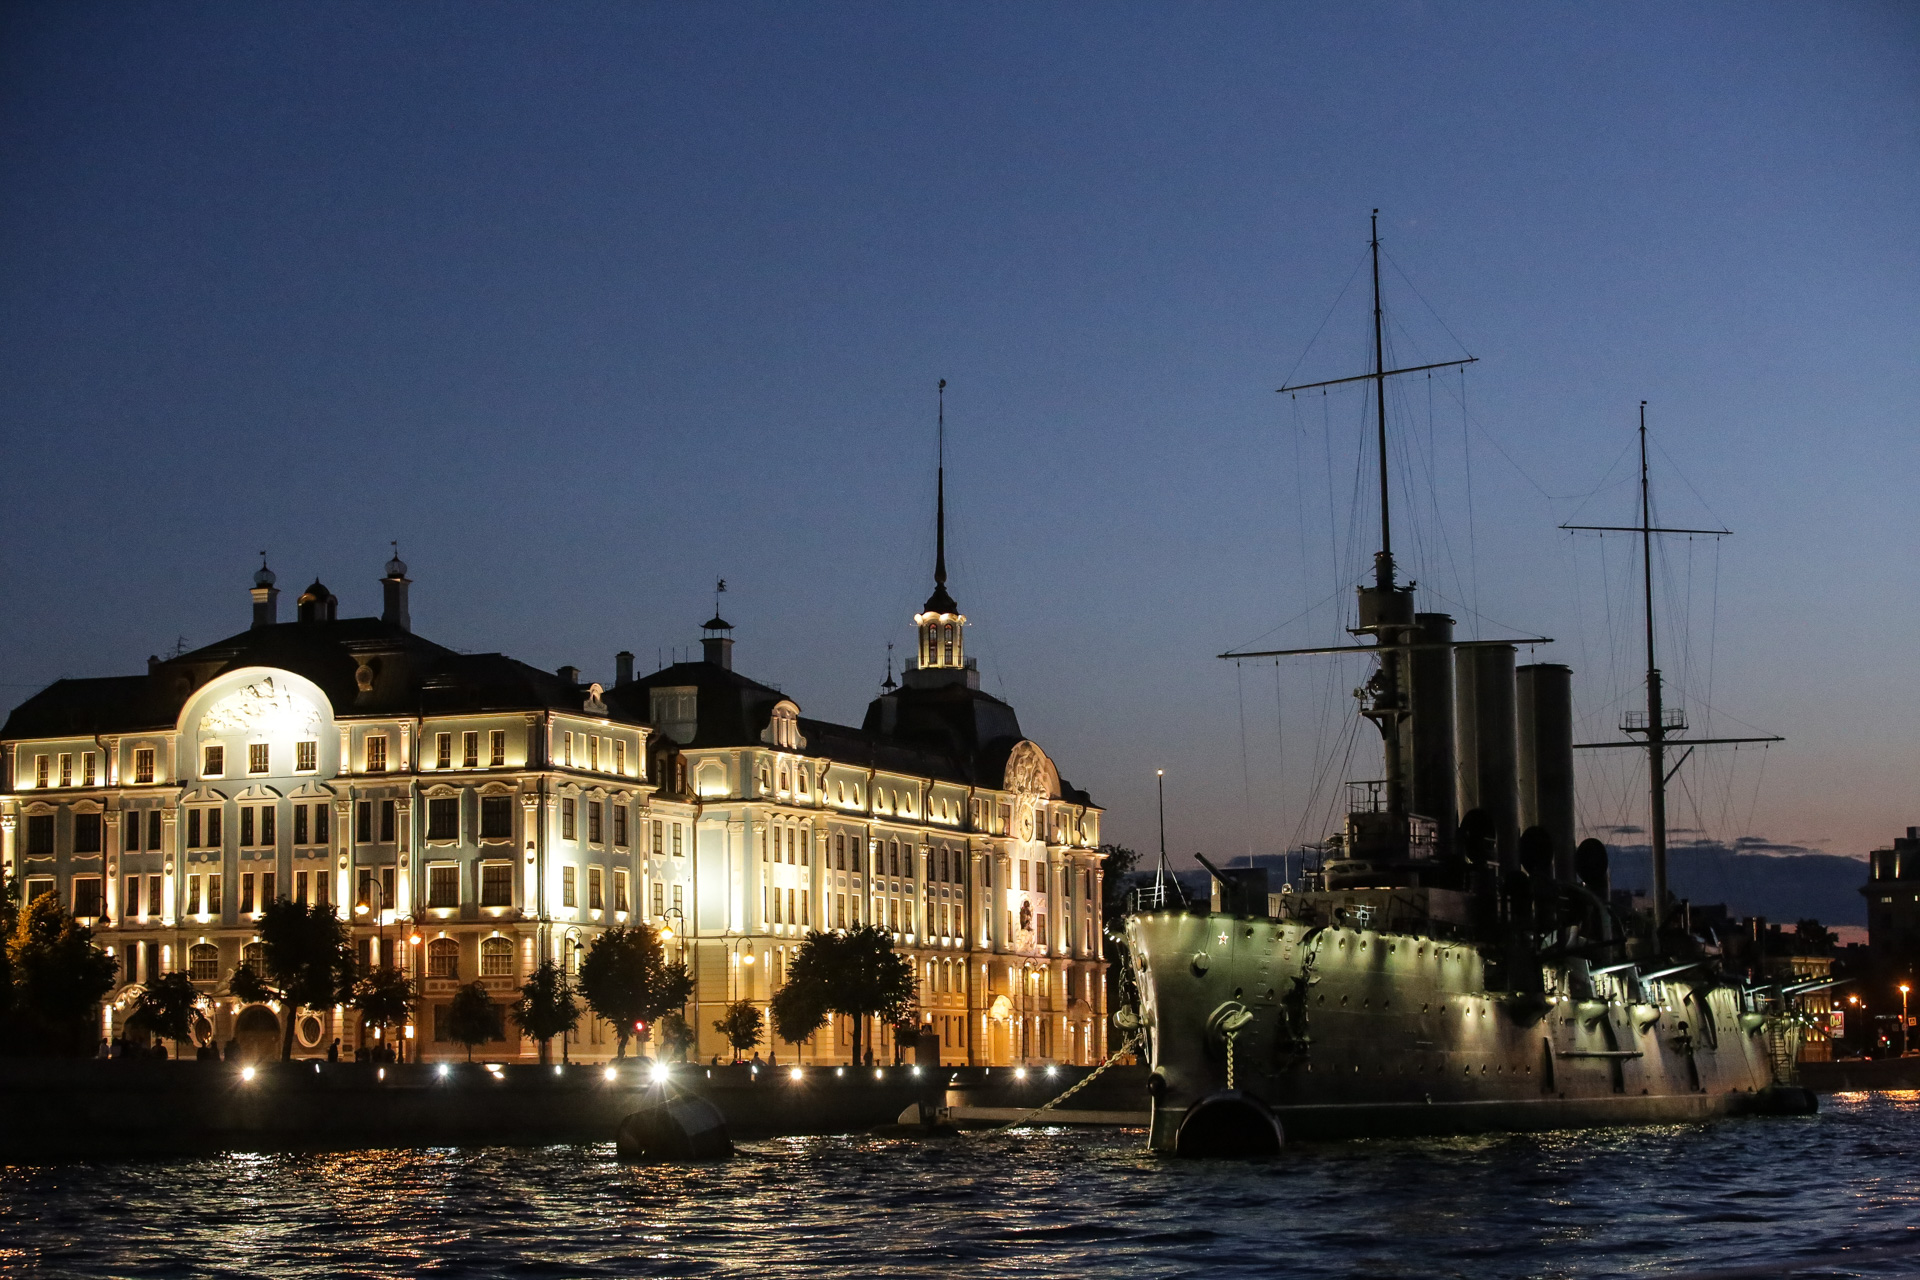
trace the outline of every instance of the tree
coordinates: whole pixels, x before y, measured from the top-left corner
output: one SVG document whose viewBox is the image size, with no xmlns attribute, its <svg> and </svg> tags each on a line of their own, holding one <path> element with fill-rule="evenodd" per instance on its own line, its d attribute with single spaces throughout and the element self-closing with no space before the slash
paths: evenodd
<svg viewBox="0 0 1920 1280">
<path fill-rule="evenodd" d="M 889 933 L 869 924 L 841 933 L 810 932 L 789 966 L 787 988 L 800 987 L 801 994 L 789 998 L 801 1012 L 810 1004 L 822 1013 L 829 1011 L 854 1018 L 853 1061 L 861 1062 L 866 1018 L 872 1015 L 894 1023 L 916 998 L 916 985 L 911 963 L 893 951 Z"/>
<path fill-rule="evenodd" d="M 819 992 L 811 986 L 797 986 L 790 980 L 774 994 L 769 1005 L 773 1029 L 780 1039 L 796 1046 L 812 1037 L 826 1021 L 826 1009 L 820 1002 Z"/>
<path fill-rule="evenodd" d="M 543 959 L 520 989 L 520 999 L 511 1006 L 508 1016 L 527 1034 L 539 1043 L 539 1060 L 543 1065 L 550 1061 L 550 1039 L 570 1033 L 577 1025 L 581 1012 L 561 968 L 549 959 Z"/>
<path fill-rule="evenodd" d="M 447 1025 L 449 1037 L 455 1042 L 463 1044 L 467 1050 L 467 1061 L 471 1063 L 473 1046 L 486 1044 L 498 1037 L 495 1007 L 483 984 L 476 980 L 460 987 L 455 991 L 448 1010 Z"/>
<path fill-rule="evenodd" d="M 364 1025 L 382 1029 L 384 1042 L 392 1048 L 392 1037 L 383 1033 L 389 1029 L 405 1025 L 411 1016 L 417 1001 L 414 984 L 396 967 L 382 963 L 354 984 L 350 1005 L 359 1011 Z"/>
<path fill-rule="evenodd" d="M 142 1027 L 155 1036 L 175 1042 L 177 1054 L 181 1044 L 191 1038 L 202 997 L 185 972 L 176 971 L 162 975 L 148 984 L 135 1004 L 129 1023 Z"/>
<path fill-rule="evenodd" d="M 92 942 L 92 931 L 69 915 L 52 893 L 46 893 L 19 909 L 6 945 L 16 1024 L 27 1044 L 42 1052 L 76 1055 L 92 1054 L 98 1034 L 99 1003 L 115 985 L 118 967 L 115 960 Z"/>
<path fill-rule="evenodd" d="M 695 1032 L 682 1013 L 676 1010 L 663 1015 L 658 1021 L 657 1027 L 664 1053 L 670 1053 L 674 1060 L 684 1062 L 696 1039 Z"/>
<path fill-rule="evenodd" d="M 1836 935 L 1817 920 L 1809 918 L 1798 921 L 1796 925 L 1794 949 L 1797 954 L 1809 956 L 1831 955 L 1838 940 Z"/>
<path fill-rule="evenodd" d="M 623 1058 L 636 1022 L 653 1022 L 669 1010 L 685 1005 L 692 991 L 692 980 L 683 963 L 667 964 L 660 939 L 652 928 L 644 926 L 615 926 L 599 934 L 580 963 L 579 987 L 591 1010 L 613 1026 L 618 1040 L 617 1057 Z"/>
<path fill-rule="evenodd" d="M 322 1009 L 351 1000 L 354 994 L 354 967 L 346 925 L 324 904 L 306 905 L 281 898 L 265 906 L 258 928 L 264 952 L 259 966 L 244 962 L 233 975 L 229 989 L 242 1000 L 280 1003 L 283 1028 L 282 1060 L 291 1060 L 295 1024 L 302 1009 Z"/>
<path fill-rule="evenodd" d="M 747 1000 L 737 1000 L 725 1006 L 722 1016 L 713 1023 L 714 1029 L 722 1035 L 733 1049 L 735 1061 L 746 1051 L 763 1041 L 762 1015 L 757 1007 Z"/>
<path fill-rule="evenodd" d="M 1132 1004 L 1129 990 L 1131 982 L 1128 949 L 1124 941 L 1124 919 L 1133 873 L 1139 862 L 1139 854 L 1130 847 L 1116 844 L 1102 845 L 1102 918 L 1103 956 L 1106 962 L 1107 1009 L 1117 1011 Z M 1119 1031 L 1109 1025 L 1107 1032 L 1109 1049 L 1117 1047 Z"/>
</svg>

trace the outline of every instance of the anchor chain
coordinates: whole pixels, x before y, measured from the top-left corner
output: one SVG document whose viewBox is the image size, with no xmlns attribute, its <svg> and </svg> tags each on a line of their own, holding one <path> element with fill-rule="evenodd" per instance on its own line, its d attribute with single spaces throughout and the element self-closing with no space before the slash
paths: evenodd
<svg viewBox="0 0 1920 1280">
<path fill-rule="evenodd" d="M 1225 1032 L 1226 1066 L 1226 1088 L 1231 1091 L 1235 1088 L 1235 1043 L 1238 1033 L 1238 1029 Z"/>
<path fill-rule="evenodd" d="M 991 1134 L 1003 1133 L 1010 1129 L 1029 1123 L 1032 1119 L 1062 1103 L 1089 1084 L 1139 1044 L 1144 1037 L 1144 1033 L 1136 1033 L 1095 1070 L 1058 1096 L 1010 1122 L 990 1131 Z"/>
</svg>

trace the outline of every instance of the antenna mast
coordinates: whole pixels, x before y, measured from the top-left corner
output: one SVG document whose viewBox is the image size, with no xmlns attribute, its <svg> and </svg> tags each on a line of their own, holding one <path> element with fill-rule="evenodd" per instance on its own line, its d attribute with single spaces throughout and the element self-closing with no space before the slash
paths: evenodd
<svg viewBox="0 0 1920 1280">
<path fill-rule="evenodd" d="M 1391 546 L 1389 479 L 1384 394 L 1386 372 L 1384 368 L 1383 327 L 1379 264 L 1378 209 L 1372 212 L 1370 241 L 1374 308 L 1375 368 L 1373 375 L 1376 394 L 1378 466 L 1380 510 L 1380 550 L 1375 559 L 1375 586 L 1382 590 L 1391 589 L 1395 580 Z"/>
<path fill-rule="evenodd" d="M 947 384 L 943 377 L 938 383 L 937 442 L 937 516 L 935 582 L 937 588 L 944 588 L 947 578 L 944 557 L 944 391 Z"/>
</svg>

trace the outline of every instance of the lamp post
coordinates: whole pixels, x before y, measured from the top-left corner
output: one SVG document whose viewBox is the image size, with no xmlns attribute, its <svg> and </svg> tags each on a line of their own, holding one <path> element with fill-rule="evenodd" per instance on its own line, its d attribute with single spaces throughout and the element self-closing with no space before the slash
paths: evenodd
<svg viewBox="0 0 1920 1280">
<path fill-rule="evenodd" d="M 1909 983 L 1901 983 L 1898 988 L 1902 998 L 1901 1028 L 1902 1032 L 1902 1057 L 1906 1056 L 1909 1049 L 1909 1039 L 1908 1000 L 1911 987 Z"/>
</svg>

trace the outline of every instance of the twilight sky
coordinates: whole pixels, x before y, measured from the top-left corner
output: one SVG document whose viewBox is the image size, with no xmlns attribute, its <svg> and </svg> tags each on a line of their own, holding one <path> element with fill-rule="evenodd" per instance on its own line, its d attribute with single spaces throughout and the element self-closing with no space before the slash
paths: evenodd
<svg viewBox="0 0 1920 1280">
<path fill-rule="evenodd" d="M 1720 843 L 1858 854 L 1917 821 L 1915 492 L 1920 489 L 1920 15 L 1910 4 L 1565 5 L 150 5 L 57 2 L 0 12 L 0 649 L 8 705 L 57 676 L 132 673 L 148 654 L 242 629 L 260 547 L 291 597 L 318 573 L 352 613 L 374 613 L 389 538 L 413 567 L 415 628 L 443 643 L 611 677 L 616 649 L 654 657 L 695 641 L 721 575 L 741 668 L 796 695 L 808 714 L 856 722 L 931 583 L 934 383 L 948 378 L 950 565 L 986 686 L 1110 813 L 1110 838 L 1153 844 L 1153 769 L 1167 768 L 1170 845 L 1235 855 L 1325 834 L 1359 667 L 1333 658 L 1235 668 L 1218 651 L 1335 641 L 1371 546 L 1363 395 L 1279 397 L 1275 387 L 1364 369 L 1366 213 L 1381 207 L 1393 356 L 1408 364 L 1477 355 L 1470 373 L 1403 380 L 1392 403 L 1401 561 L 1468 635 L 1557 637 L 1533 656 L 1573 664 L 1583 737 L 1606 737 L 1640 689 L 1631 541 L 1570 538 L 1555 525 L 1632 519 L 1631 443 L 1638 401 L 1651 401 L 1657 516 L 1737 533 L 1662 549 L 1662 663 L 1699 729 L 1785 733 L 1768 752 L 1720 750 L 1687 766 L 1674 823 Z M 1583 824 L 1601 833 L 1645 822 L 1629 757 L 1618 752 L 1583 778 Z M 1347 775 L 1376 776 L 1374 740 L 1362 737 Z"/>
</svg>

